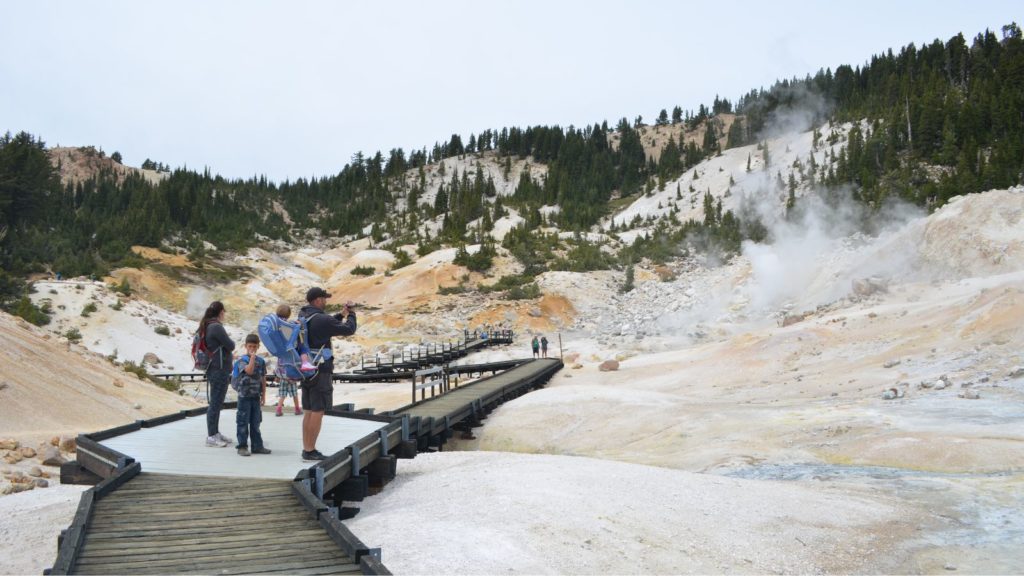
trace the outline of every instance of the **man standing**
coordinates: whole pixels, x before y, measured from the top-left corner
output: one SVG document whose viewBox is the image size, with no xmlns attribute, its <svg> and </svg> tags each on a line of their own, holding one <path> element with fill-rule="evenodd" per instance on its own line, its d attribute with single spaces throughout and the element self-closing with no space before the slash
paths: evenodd
<svg viewBox="0 0 1024 576">
<path fill-rule="evenodd" d="M 333 405 L 333 356 L 331 342 L 332 336 L 348 336 L 355 333 L 357 326 L 356 315 L 351 309 L 352 303 L 347 301 L 341 313 L 331 316 L 324 312 L 327 299 L 332 296 L 322 288 L 316 286 L 307 291 L 306 297 L 308 304 L 300 310 L 299 317 L 306 319 L 310 354 L 317 365 L 317 372 L 314 377 L 303 381 L 302 407 L 305 411 L 303 415 L 303 445 L 302 460 L 307 461 L 325 460 L 325 456 L 316 449 L 316 442 L 320 432 L 325 411 Z"/>
</svg>

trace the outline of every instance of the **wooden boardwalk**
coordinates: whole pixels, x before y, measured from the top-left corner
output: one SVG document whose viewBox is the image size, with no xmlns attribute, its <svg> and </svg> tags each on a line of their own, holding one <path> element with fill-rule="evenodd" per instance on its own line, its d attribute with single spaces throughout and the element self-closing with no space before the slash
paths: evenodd
<svg viewBox="0 0 1024 576">
<path fill-rule="evenodd" d="M 205 448 L 205 410 L 201 408 L 78 436 L 79 453 L 69 473 L 79 466 L 103 480 L 84 493 L 73 521 L 62 537 L 52 574 L 390 574 L 382 562 L 380 549 L 367 547 L 343 525 L 345 503 L 362 501 L 371 486 L 381 487 L 396 476 L 396 458 L 414 457 L 417 451 L 442 446 L 454 428 L 468 434 L 497 405 L 544 385 L 564 364 L 557 358 L 512 361 L 450 370 L 452 374 L 505 370 L 456 388 L 445 386 L 444 393 L 413 403 L 397 411 L 374 415 L 372 409 L 356 411 L 338 405 L 328 412 L 320 441 L 330 458 L 304 468 L 297 455 L 298 418 L 265 418 L 263 435 L 274 452 L 271 456 L 238 457 L 231 448 Z M 230 406 L 222 414 L 222 425 L 234 420 Z"/>
<path fill-rule="evenodd" d="M 80 574 L 341 574 L 360 572 L 360 566 L 340 549 L 294 495 L 288 481 L 169 475 L 141 473 L 96 503 L 81 550 L 70 572 Z"/>
<path fill-rule="evenodd" d="M 390 414 L 399 418 L 407 417 L 410 423 L 411 433 L 418 438 L 420 447 L 442 445 L 457 426 L 465 432 L 478 424 L 493 407 L 542 385 L 564 365 L 557 357 L 527 360 L 505 371 L 447 391 L 443 394 L 420 400 Z"/>
<path fill-rule="evenodd" d="M 302 416 L 288 415 L 275 418 L 271 412 L 264 412 L 261 431 L 266 447 L 273 451 L 270 455 L 237 456 L 234 444 L 223 448 L 213 448 L 205 446 L 206 430 L 206 415 L 192 417 L 149 428 L 145 428 L 104 440 L 104 446 L 130 456 L 142 463 L 147 472 L 204 476 L 259 478 L 291 480 L 299 469 L 307 465 L 301 461 Z M 384 423 L 344 418 L 324 418 L 317 448 L 327 454 L 331 454 L 382 428 Z M 229 437 L 235 438 L 236 409 L 223 409 L 220 418 L 220 430 Z"/>
</svg>

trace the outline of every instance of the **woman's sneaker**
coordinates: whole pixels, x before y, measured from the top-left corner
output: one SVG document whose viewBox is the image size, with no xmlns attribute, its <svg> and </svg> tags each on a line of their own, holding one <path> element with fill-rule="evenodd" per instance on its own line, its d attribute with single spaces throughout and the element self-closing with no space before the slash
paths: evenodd
<svg viewBox="0 0 1024 576">
<path fill-rule="evenodd" d="M 327 458 L 317 450 L 309 451 L 304 450 L 302 453 L 302 460 L 306 462 L 312 462 L 321 461 Z"/>
<path fill-rule="evenodd" d="M 222 441 L 218 434 L 213 436 L 209 436 L 206 440 L 206 447 L 225 447 L 229 444 L 223 440 Z"/>
</svg>

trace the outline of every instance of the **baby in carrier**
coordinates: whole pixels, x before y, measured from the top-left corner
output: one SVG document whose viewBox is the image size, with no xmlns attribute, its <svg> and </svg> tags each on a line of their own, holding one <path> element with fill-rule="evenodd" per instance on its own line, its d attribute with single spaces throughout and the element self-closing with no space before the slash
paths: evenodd
<svg viewBox="0 0 1024 576">
<path fill-rule="evenodd" d="M 297 395 L 297 383 L 305 377 L 315 373 L 317 368 L 310 360 L 308 344 L 303 337 L 301 324 L 288 322 L 292 309 L 286 304 L 281 304 L 274 315 L 269 315 L 261 321 L 260 334 L 265 346 L 278 359 L 275 371 L 279 383 L 276 416 L 282 416 L 284 400 L 289 396 L 293 398 L 295 415 L 302 414 Z"/>
<path fill-rule="evenodd" d="M 284 358 L 284 364 L 294 366 L 295 362 L 294 354 L 298 354 L 298 358 L 301 363 L 298 369 L 303 373 L 311 373 L 316 371 L 317 367 L 310 361 L 308 344 L 300 337 L 296 342 L 296 346 L 289 349 L 293 354 L 288 358 Z M 276 314 L 283 322 L 295 327 L 293 329 L 297 330 L 301 327 L 287 322 L 291 314 L 291 308 L 286 304 L 281 304 L 277 309 Z M 279 358 L 278 367 L 281 368 L 281 358 Z"/>
</svg>

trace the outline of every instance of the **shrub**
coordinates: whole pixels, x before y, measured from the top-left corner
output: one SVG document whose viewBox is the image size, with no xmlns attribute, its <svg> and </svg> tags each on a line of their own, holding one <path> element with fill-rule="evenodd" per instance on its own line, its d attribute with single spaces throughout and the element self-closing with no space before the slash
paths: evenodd
<svg viewBox="0 0 1024 576">
<path fill-rule="evenodd" d="M 170 336 L 170 330 L 168 326 L 160 324 L 154 328 L 155 333 L 165 336 Z"/>
<path fill-rule="evenodd" d="M 492 245 L 485 243 L 481 247 L 476 253 L 470 255 L 464 246 L 460 246 L 454 259 L 454 263 L 465 267 L 474 272 L 483 272 L 491 268 L 496 251 Z"/>
<path fill-rule="evenodd" d="M 27 296 L 21 297 L 11 311 L 12 313 L 37 326 L 42 326 L 50 323 L 50 317 L 46 310 L 38 308 Z"/>
<path fill-rule="evenodd" d="M 447 287 L 440 287 L 438 291 L 438 295 L 448 295 L 461 294 L 467 292 L 467 288 L 463 285 L 458 285 Z"/>
<path fill-rule="evenodd" d="M 535 282 L 520 286 L 516 286 L 508 290 L 505 295 L 505 299 L 512 300 L 525 300 L 539 298 L 541 294 L 539 287 Z"/>
<path fill-rule="evenodd" d="M 111 305 L 110 306 L 111 309 L 115 311 L 119 311 L 123 309 L 123 305 L 121 301 L 119 299 L 118 301 Z"/>
<path fill-rule="evenodd" d="M 137 364 L 132 361 L 126 361 L 122 366 L 125 371 L 136 375 L 140 379 L 148 379 L 149 377 L 148 371 L 146 369 L 142 364 Z"/>
<path fill-rule="evenodd" d="M 133 291 L 130 284 L 125 277 L 118 285 L 112 288 L 113 291 L 122 294 L 126 296 L 130 296 Z"/>
<path fill-rule="evenodd" d="M 81 312 L 81 317 L 89 317 L 93 313 L 97 311 L 97 305 L 93 302 L 88 302 L 84 307 Z"/>
<path fill-rule="evenodd" d="M 67 331 L 64 335 L 70 342 L 76 343 L 82 340 L 82 336 L 80 332 L 77 328 L 72 328 Z"/>
<path fill-rule="evenodd" d="M 635 274 L 633 265 L 629 265 L 626 270 L 625 277 L 625 281 L 618 291 L 622 294 L 632 291 L 635 287 L 634 276 Z"/>
<path fill-rule="evenodd" d="M 396 252 L 396 257 L 395 261 L 392 266 L 391 270 L 396 270 L 403 267 L 407 266 L 412 263 L 412 259 L 406 251 L 399 248 Z"/>
<path fill-rule="evenodd" d="M 357 266 L 351 270 L 351 274 L 354 275 L 369 276 L 375 274 L 375 268 L 368 266 Z"/>
</svg>

